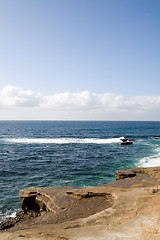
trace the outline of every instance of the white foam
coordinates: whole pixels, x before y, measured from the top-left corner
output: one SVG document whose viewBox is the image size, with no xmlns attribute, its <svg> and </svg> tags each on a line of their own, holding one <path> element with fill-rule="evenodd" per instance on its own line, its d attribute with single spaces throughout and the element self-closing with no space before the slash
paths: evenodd
<svg viewBox="0 0 160 240">
<path fill-rule="evenodd" d="M 16 212 L 14 212 L 10 215 L 9 216 L 9 217 L 14 218 L 16 217 Z"/>
<path fill-rule="evenodd" d="M 153 167 L 160 166 L 160 154 L 159 154 L 155 156 L 146 157 L 140 160 L 140 162 L 136 165 L 139 167 Z"/>
<path fill-rule="evenodd" d="M 15 218 L 17 213 L 18 212 L 12 212 L 11 214 L 10 210 L 7 210 L 5 214 L 2 214 L 0 211 L 0 222 L 7 218 L 11 218 L 9 217 L 14 218 Z"/>
<path fill-rule="evenodd" d="M 120 138 L 101 139 L 95 138 L 86 138 L 82 139 L 78 138 L 12 138 L 8 139 L 5 139 L 6 142 L 16 143 L 33 144 L 48 144 L 52 143 L 59 144 L 79 143 L 83 143 L 100 144 L 104 144 L 115 143 L 120 142 Z"/>
</svg>

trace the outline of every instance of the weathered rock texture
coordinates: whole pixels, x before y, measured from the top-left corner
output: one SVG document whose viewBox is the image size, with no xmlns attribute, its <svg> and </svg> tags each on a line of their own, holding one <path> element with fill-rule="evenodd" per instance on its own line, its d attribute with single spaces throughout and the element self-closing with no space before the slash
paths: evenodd
<svg viewBox="0 0 160 240">
<path fill-rule="evenodd" d="M 101 211 L 111 206 L 112 204 L 112 197 L 109 193 L 101 191 L 96 193 L 97 192 L 86 191 L 86 192 L 82 189 L 70 187 L 64 186 L 66 187 L 59 187 L 37 188 L 32 188 L 20 190 L 19 194 L 22 208 L 26 214 L 33 216 L 37 216 L 41 214 L 41 213 L 45 213 L 50 212 L 52 216 L 52 223 L 60 223 L 81 218 L 85 218 L 96 213 Z"/>
<path fill-rule="evenodd" d="M 160 239 L 160 166 L 153 168 L 135 168 L 127 170 L 116 170 L 116 177 L 117 181 L 111 183 L 90 188 L 62 187 L 31 188 L 20 190 L 19 195 L 23 211 L 30 219 L 23 219 L 23 221 L 16 222 L 11 228 L 0 232 L 0 240 L 16 240 L 22 238 L 26 240 L 30 239 L 35 240 L 41 239 L 48 240 L 64 239 L 77 240 L 109 240 L 113 239 L 118 240 L 122 239 L 133 240 L 151 240 Z"/>
</svg>

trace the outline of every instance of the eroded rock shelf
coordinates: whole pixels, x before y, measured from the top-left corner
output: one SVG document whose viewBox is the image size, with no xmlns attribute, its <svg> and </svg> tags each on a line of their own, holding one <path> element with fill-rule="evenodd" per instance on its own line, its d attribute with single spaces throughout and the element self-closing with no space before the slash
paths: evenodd
<svg viewBox="0 0 160 240">
<path fill-rule="evenodd" d="M 20 190 L 19 195 L 23 212 L 21 217 L 9 226 L 9 220 L 7 229 L 7 224 L 1 223 L 1 229 L 6 229 L 0 231 L 0 239 L 4 240 L 9 239 L 17 240 L 18 236 L 23 236 L 23 239 L 30 239 L 34 240 L 43 239 L 69 239 L 73 240 L 92 239 L 148 239 L 160 239 L 160 167 L 152 168 L 138 168 L 117 170 L 115 173 L 116 181 L 111 183 L 89 188 L 81 188 L 64 186 L 64 187 L 29 188 Z"/>
</svg>

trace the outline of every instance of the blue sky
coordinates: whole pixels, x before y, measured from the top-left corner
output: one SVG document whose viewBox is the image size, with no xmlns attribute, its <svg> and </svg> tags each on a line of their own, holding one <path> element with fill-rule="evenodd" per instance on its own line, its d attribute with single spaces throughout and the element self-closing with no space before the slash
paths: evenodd
<svg viewBox="0 0 160 240">
<path fill-rule="evenodd" d="M 154 0 L 33 0 L 0 0 L 0 115 L 0 119 L 8 119 L 85 120 L 160 120 L 159 106 L 160 72 L 160 0 Z"/>
</svg>

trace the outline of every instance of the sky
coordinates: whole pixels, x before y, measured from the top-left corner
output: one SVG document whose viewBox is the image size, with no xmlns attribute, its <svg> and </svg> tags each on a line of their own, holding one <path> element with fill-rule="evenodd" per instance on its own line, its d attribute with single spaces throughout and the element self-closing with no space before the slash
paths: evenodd
<svg viewBox="0 0 160 240">
<path fill-rule="evenodd" d="M 117 120 L 160 121 L 160 0 L 13 0 L 0 0 L 0 120 Z"/>
</svg>

